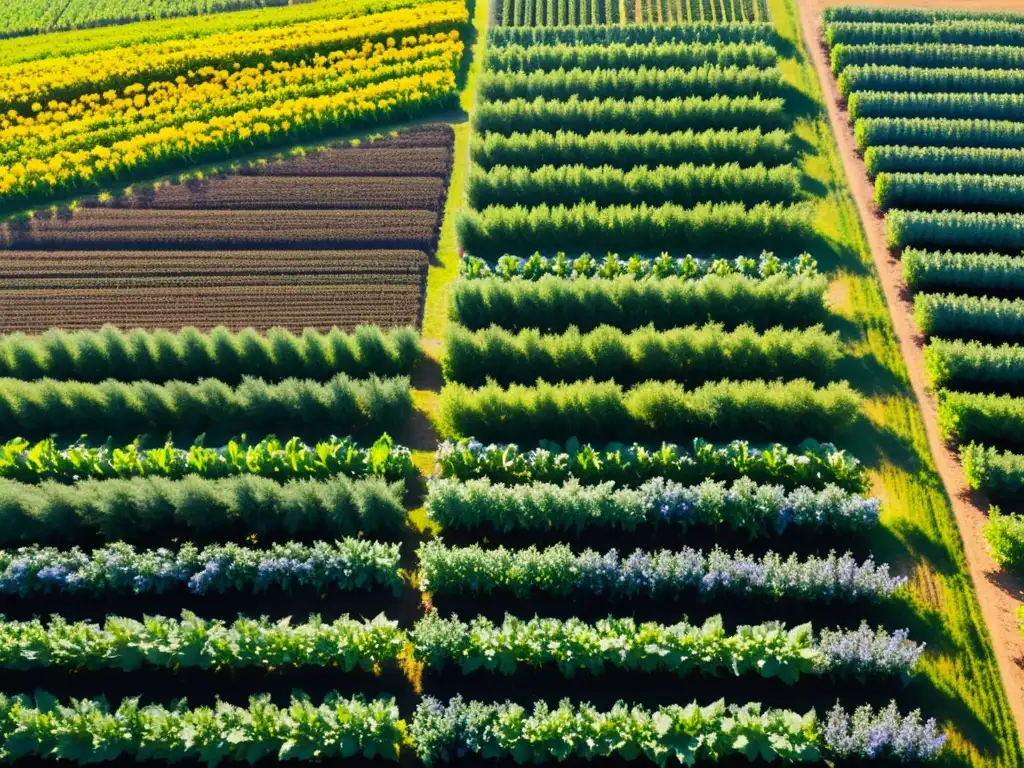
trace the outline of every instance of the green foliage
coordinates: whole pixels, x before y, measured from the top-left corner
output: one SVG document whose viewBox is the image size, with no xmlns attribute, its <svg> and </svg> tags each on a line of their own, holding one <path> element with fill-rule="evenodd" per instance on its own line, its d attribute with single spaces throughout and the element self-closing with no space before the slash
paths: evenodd
<svg viewBox="0 0 1024 768">
<path fill-rule="evenodd" d="M 940 429 L 945 439 L 954 439 L 962 443 L 976 441 L 985 444 L 993 444 L 1010 447 L 1024 447 L 1024 399 L 1005 395 L 957 392 L 942 390 L 939 394 L 939 405 L 938 412 Z"/>
<path fill-rule="evenodd" d="M 598 98 L 583 99 L 573 96 L 566 100 L 551 100 L 540 97 L 530 100 L 518 98 L 507 101 L 482 102 L 474 112 L 474 130 L 480 132 L 497 132 L 506 135 L 534 130 L 552 131 L 563 130 L 585 133 L 596 127 L 605 130 L 659 131 L 668 126 L 683 125 L 696 131 L 712 128 L 767 129 L 780 128 L 789 123 L 783 99 L 741 96 L 736 97 L 722 96 L 700 97 L 608 99 Z"/>
<path fill-rule="evenodd" d="M 669 241 L 688 248 L 714 247 L 726 243 L 732 248 L 761 248 L 771 244 L 805 242 L 811 230 L 811 209 L 803 205 L 759 204 L 748 208 L 741 203 L 700 203 L 690 208 L 669 203 L 653 206 L 642 203 L 638 205 L 599 206 L 593 203 L 580 203 L 572 206 L 544 204 L 530 208 L 521 205 L 488 207 L 480 211 L 462 210 L 456 224 L 460 244 L 466 252 L 483 257 L 496 257 L 509 252 L 530 252 L 536 250 L 553 250 L 571 242 L 581 249 L 648 250 L 656 251 Z"/>
<path fill-rule="evenodd" d="M 114 669 L 130 672 L 145 667 L 214 669 L 304 667 L 329 667 L 346 673 L 358 669 L 371 672 L 376 665 L 395 663 L 407 640 L 406 633 L 382 614 L 371 620 L 357 620 L 345 615 L 329 623 L 313 615 L 304 623 L 292 625 L 290 617 L 277 621 L 240 617 L 229 625 L 221 620 L 205 620 L 185 610 L 180 620 L 148 615 L 141 621 L 109 615 L 102 626 L 88 622 L 70 622 L 55 616 L 46 625 L 38 620 L 0 623 L 0 669 L 23 670 L 57 667 L 72 670 Z"/>
<path fill-rule="evenodd" d="M 883 173 L 878 174 L 875 180 L 875 202 L 882 210 L 893 207 L 943 209 L 972 209 L 996 207 L 1010 211 L 1024 210 L 1024 175 L 1013 176 L 1008 175 L 917 173 Z"/>
<path fill-rule="evenodd" d="M 221 539 L 256 535 L 262 540 L 279 540 L 312 535 L 332 537 L 350 536 L 363 532 L 393 535 L 405 525 L 402 482 L 390 484 L 379 478 L 354 480 L 341 476 L 321 481 L 297 480 L 283 485 L 271 479 L 244 475 L 213 480 L 190 476 L 178 481 L 157 477 L 82 481 L 70 486 L 46 480 L 36 486 L 0 479 L 0 547 L 33 543 L 74 544 L 87 537 L 108 541 L 166 540 L 171 535 Z"/>
<path fill-rule="evenodd" d="M 864 118 L 857 121 L 854 130 L 857 146 L 862 150 L 874 145 L 943 146 L 1009 148 L 1015 149 L 1024 148 L 1024 123 L 1007 120 L 969 119 L 956 119 L 921 117 L 917 118 Z"/>
<path fill-rule="evenodd" d="M 1019 23 L 1024 21 L 1024 15 L 1012 12 L 975 11 L 940 8 L 907 8 L 884 5 L 879 6 L 857 5 L 837 5 L 824 8 L 822 12 L 822 18 L 826 25 L 835 22 L 889 22 L 912 23 L 932 23 L 937 21 L 960 20 L 1010 21 Z"/>
<path fill-rule="evenodd" d="M 515 45 L 523 46 L 563 44 L 606 44 L 619 43 L 631 45 L 654 43 L 718 43 L 760 42 L 775 43 L 777 36 L 775 25 L 769 22 L 757 23 L 745 22 L 719 23 L 702 22 L 690 24 L 633 24 L 617 26 L 603 24 L 578 27 L 492 27 L 488 32 L 488 48 Z"/>
<path fill-rule="evenodd" d="M 1007 256 L 996 253 L 964 253 L 928 251 L 907 247 L 902 254 L 903 277 L 912 290 L 940 289 L 984 292 L 993 291 L 1024 291 L 1024 257 Z"/>
<path fill-rule="evenodd" d="M 713 274 L 696 281 L 678 277 L 638 281 L 631 277 L 566 280 L 547 275 L 536 281 L 464 280 L 453 284 L 449 315 L 451 320 L 471 330 L 480 330 L 495 325 L 512 330 L 535 328 L 545 333 L 563 333 L 573 326 L 585 333 L 605 324 L 630 331 L 650 325 L 660 330 L 715 320 L 734 328 L 742 322 L 763 330 L 781 324 L 792 327 L 825 319 L 824 294 L 827 284 L 823 276 L 815 274 L 794 276 L 776 275 L 763 279 L 734 275 L 722 277 Z"/>
<path fill-rule="evenodd" d="M 331 477 L 337 475 L 353 477 L 379 476 L 390 481 L 410 479 L 416 472 L 409 449 L 398 445 L 385 433 L 370 448 L 361 448 L 350 438 L 333 437 L 309 446 L 295 436 L 283 443 L 272 435 L 254 444 L 232 440 L 221 448 L 207 448 L 199 439 L 187 449 L 175 447 L 170 438 L 159 448 L 142 448 L 138 439 L 124 446 L 115 446 L 110 440 L 104 446 L 90 447 L 81 440 L 61 449 L 52 437 L 33 443 L 18 437 L 0 445 L 0 477 L 25 482 L 52 480 L 68 483 L 87 478 L 123 478 L 155 476 L 177 479 L 190 475 L 212 478 L 251 474 L 282 480 Z"/>
<path fill-rule="evenodd" d="M 928 147 L 881 146 L 868 148 L 863 155 L 869 175 L 875 175 L 884 171 L 901 172 L 967 173 L 1010 174 L 1024 175 L 1024 149 L 1010 149 L 963 147 Z"/>
<path fill-rule="evenodd" d="M 118 759 L 177 762 L 192 759 L 214 766 L 223 760 L 251 763 L 262 759 L 301 760 L 364 757 L 397 759 L 399 748 L 406 740 L 406 726 L 393 699 L 343 698 L 330 692 L 319 706 L 300 692 L 293 693 L 289 705 L 279 708 L 266 696 L 251 697 L 248 707 L 239 707 L 218 701 L 214 707 L 189 708 L 184 700 L 174 706 L 140 705 L 138 698 L 126 698 L 112 711 L 104 699 L 81 699 L 64 704 L 41 690 L 33 696 L 0 697 L 0 748 L 6 760 L 57 758 L 73 763 L 87 764 Z"/>
<path fill-rule="evenodd" d="M 915 321 L 924 334 L 954 337 L 981 335 L 994 338 L 1015 339 L 1024 338 L 1024 299 L 1005 299 L 948 294 L 930 294 L 920 293 L 915 296 Z"/>
<path fill-rule="evenodd" d="M 758 128 L 746 129 L 731 128 L 666 132 L 646 131 L 590 131 L 578 133 L 562 130 L 553 133 L 536 130 L 528 132 L 514 132 L 508 136 L 498 133 L 474 133 L 471 140 L 471 154 L 474 162 L 485 169 L 498 165 L 514 165 L 535 169 L 548 165 L 583 165 L 587 167 L 609 166 L 625 170 L 650 162 L 652 157 L 667 165 L 699 164 L 713 165 L 734 162 L 746 167 L 761 163 L 771 167 L 790 161 L 794 155 L 790 132 L 780 129 L 765 132 Z"/>
<path fill-rule="evenodd" d="M 165 433 L 169 431 L 196 434 L 212 429 L 272 432 L 280 428 L 302 430 L 346 429 L 361 436 L 403 429 L 412 408 L 408 377 L 353 379 L 342 373 L 324 383 L 289 378 L 272 385 L 260 379 L 246 378 L 234 389 L 215 379 L 204 379 L 195 384 L 172 381 L 162 385 L 145 382 L 123 383 L 110 380 L 95 384 L 72 381 L 0 379 L 0 429 L 7 434 L 19 434 L 30 439 L 71 430 L 107 434 Z"/>
<path fill-rule="evenodd" d="M 570 205 L 581 200 L 603 205 L 640 204 L 663 205 L 669 203 L 690 207 L 702 203 L 738 202 L 751 206 L 762 202 L 781 203 L 794 201 L 800 194 L 801 174 L 793 165 L 784 165 L 768 168 L 761 164 L 751 167 L 741 167 L 737 162 L 718 165 L 638 166 L 625 170 L 606 165 L 594 168 L 583 165 L 546 165 L 536 169 L 498 165 L 485 170 L 476 164 L 471 167 L 468 182 L 468 203 L 478 209 L 493 205 L 524 205 L 557 204 Z"/>
<path fill-rule="evenodd" d="M 875 64 L 846 66 L 836 81 L 843 98 L 862 91 L 888 92 L 903 95 L 909 92 L 921 94 L 951 95 L 965 93 L 990 94 L 1024 94 L 1024 72 L 1012 69 L 990 69 L 962 66 L 927 67 Z"/>
<path fill-rule="evenodd" d="M 1019 252 L 1022 246 L 1020 234 L 1024 225 L 1024 214 L 950 211 L 933 212 L 894 210 L 886 216 L 886 231 L 888 244 L 892 247 L 901 247 L 905 245 L 917 245 L 942 247 L 963 246 L 974 248 L 989 248 L 1015 253 Z"/>
<path fill-rule="evenodd" d="M 998 508 L 994 507 L 990 510 L 989 519 L 984 528 L 984 535 L 990 547 L 994 559 L 1003 567 L 1024 578 L 1024 516 L 1018 515 L 1007 515 L 1001 514 Z"/>
<path fill-rule="evenodd" d="M 673 382 L 648 382 L 626 391 L 615 383 L 536 384 L 533 388 L 514 384 L 506 390 L 493 384 L 474 390 L 459 384 L 446 384 L 441 393 L 436 423 L 443 437 L 475 436 L 481 439 L 525 443 L 576 436 L 583 440 L 635 439 L 640 441 L 668 439 L 685 434 L 706 434 L 714 437 L 789 440 L 810 436 L 827 438 L 851 425 L 857 419 L 861 401 L 846 382 L 832 383 L 821 389 L 804 380 L 785 382 L 734 382 L 725 380 L 689 390 Z"/>
<path fill-rule="evenodd" d="M 1017 18 L 1014 22 L 989 18 L 951 19 L 946 18 L 926 24 L 915 22 L 831 22 L 826 27 L 825 38 L 828 46 L 870 44 L 958 44 L 976 46 L 996 45 L 1009 46 L 1024 46 L 1024 27 Z"/>
<path fill-rule="evenodd" d="M 54 328 L 36 337 L 18 333 L 0 336 L 0 376 L 29 380 L 47 377 L 93 383 L 113 378 L 121 381 L 144 380 L 157 383 L 173 380 L 190 381 L 212 377 L 233 385 L 247 375 L 274 381 L 290 377 L 326 380 L 340 373 L 356 376 L 409 374 L 423 356 L 416 330 L 409 328 L 383 330 L 376 326 L 359 326 L 351 334 L 335 329 L 324 333 L 308 328 L 300 336 L 279 327 L 263 333 L 250 329 L 235 333 L 221 326 L 205 333 L 189 327 L 177 331 L 133 329 L 125 332 L 109 324 L 98 331 L 64 331 Z"/>
<path fill-rule="evenodd" d="M 483 385 L 489 378 L 503 385 L 512 383 L 531 384 L 539 379 L 554 383 L 589 379 L 612 380 L 626 386 L 649 380 L 672 380 L 691 385 L 721 378 L 748 379 L 806 378 L 823 382 L 843 354 L 839 334 L 827 334 L 820 325 L 796 331 L 777 327 L 760 334 L 747 324 L 727 333 L 721 323 L 659 331 L 652 325 L 629 333 L 606 325 L 582 335 L 575 327 L 560 335 L 546 335 L 532 328 L 515 333 L 495 326 L 474 332 L 459 326 L 449 326 L 445 339 L 442 369 L 446 380 L 474 386 Z"/>
<path fill-rule="evenodd" d="M 838 44 L 831 49 L 831 65 L 833 73 L 840 74 L 848 67 L 872 65 L 932 68 L 1018 69 L 1024 64 L 1024 47 L 951 44 L 887 44 L 869 43 L 860 45 Z"/>
<path fill-rule="evenodd" d="M 705 479 L 730 480 L 748 477 L 760 483 L 779 484 L 790 489 L 803 486 L 819 489 L 831 483 L 848 491 L 859 492 L 867 489 L 867 476 L 859 460 L 831 444 L 805 440 L 794 451 L 776 442 L 763 449 L 753 448 L 747 441 L 738 440 L 718 447 L 695 437 L 690 450 L 669 442 L 656 447 L 610 443 L 602 449 L 572 438 L 563 446 L 543 440 L 537 449 L 523 453 L 515 444 L 493 444 L 485 446 L 476 440 L 445 441 L 440 444 L 436 457 L 439 477 L 463 480 L 486 477 L 498 483 L 515 484 L 532 482 L 563 483 L 573 477 L 585 485 L 611 481 L 622 487 L 633 487 L 656 477 L 694 485 Z"/>
<path fill-rule="evenodd" d="M 1024 489 L 1024 455 L 1007 451 L 1000 451 L 992 447 L 972 442 L 959 448 L 959 454 L 968 484 L 971 489 L 985 492 L 991 499 L 1011 501 L 1019 498 Z"/>
<path fill-rule="evenodd" d="M 990 119 L 1019 121 L 1024 118 L 1024 93 L 987 93 L 983 92 L 949 93 L 894 92 L 879 90 L 853 92 L 848 99 L 848 110 L 851 119 L 886 117 L 936 117 L 960 119 Z"/>
<path fill-rule="evenodd" d="M 1024 346 L 1007 344 L 992 346 L 976 341 L 949 340 L 934 338 L 925 349 L 925 367 L 934 388 L 950 387 L 974 390 L 981 388 L 991 390 L 1014 388 L 1024 383 Z"/>
<path fill-rule="evenodd" d="M 778 55 L 774 47 L 763 42 L 739 43 L 716 42 L 661 42 L 626 44 L 622 43 L 566 43 L 542 44 L 526 46 L 517 44 L 487 48 L 484 60 L 484 68 L 493 71 L 525 71 L 552 70 L 561 68 L 602 69 L 632 67 L 675 67 L 690 68 L 706 65 L 768 68 L 776 63 Z"/>
</svg>

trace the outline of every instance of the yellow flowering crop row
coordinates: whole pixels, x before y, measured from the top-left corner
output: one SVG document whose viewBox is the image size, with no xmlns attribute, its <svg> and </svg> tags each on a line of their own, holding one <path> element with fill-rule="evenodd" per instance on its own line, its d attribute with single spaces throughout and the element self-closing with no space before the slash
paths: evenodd
<svg viewBox="0 0 1024 768">
<path fill-rule="evenodd" d="M 455 72 L 448 69 L 398 78 L 335 94 L 286 100 L 272 105 L 172 127 L 111 144 L 72 152 L 60 152 L 45 160 L 35 159 L 0 167 L 0 204 L 49 197 L 125 177 L 139 171 L 152 172 L 187 162 L 197 162 L 229 156 L 241 149 L 257 149 L 308 136 L 315 136 L 344 127 L 367 124 L 417 114 L 425 108 L 454 103 L 456 91 Z"/>
<path fill-rule="evenodd" d="M 58 153 L 106 145 L 169 127 L 272 105 L 287 100 L 338 93 L 393 79 L 445 69 L 455 71 L 464 48 L 456 32 L 406 38 L 400 45 L 393 43 L 366 44 L 354 51 L 343 51 L 316 57 L 314 64 L 279 62 L 237 70 L 207 68 L 173 81 L 131 85 L 119 93 L 85 94 L 69 102 L 54 102 L 25 118 L 13 112 L 0 122 L 0 163 L 8 165 L 33 158 L 45 159 Z"/>
<path fill-rule="evenodd" d="M 88 91 L 102 91 L 157 79 L 168 80 L 206 66 L 244 67 L 272 58 L 279 61 L 295 61 L 342 48 L 360 45 L 365 41 L 451 30 L 469 20 L 465 4 L 456 0 L 445 0 L 412 8 L 345 20 L 323 20 L 286 26 L 129 46 L 66 57 L 27 62 L 0 68 L 0 112 L 15 109 L 24 115 L 34 102 L 45 102 L 51 99 L 69 99 Z"/>
</svg>

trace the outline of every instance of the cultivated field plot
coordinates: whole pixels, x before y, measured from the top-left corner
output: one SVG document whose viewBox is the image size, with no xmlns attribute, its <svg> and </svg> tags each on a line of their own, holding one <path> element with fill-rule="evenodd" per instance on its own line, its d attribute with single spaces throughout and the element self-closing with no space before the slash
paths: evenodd
<svg viewBox="0 0 1024 768">
<path fill-rule="evenodd" d="M 495 26 L 516 27 L 544 27 L 613 24 L 711 23 L 765 21 L 769 18 L 767 0 L 493 0 L 492 4 Z"/>
<path fill-rule="evenodd" d="M 915 295 L 915 320 L 928 339 L 925 361 L 932 385 L 938 390 L 940 427 L 945 437 L 958 443 L 969 485 L 1009 511 L 1021 511 L 1024 473 L 1024 214 L 1024 15 L 898 11 L 837 8 L 826 12 L 826 37 L 831 50 L 832 67 L 854 123 L 856 139 L 874 183 L 876 204 L 885 211 L 888 243 L 901 254 L 905 280 Z M 998 561 L 1024 574 L 1024 518 L 994 516 L 986 532 Z"/>
<path fill-rule="evenodd" d="M 95 329 L 108 322 L 123 328 L 229 327 L 348 328 L 367 323 L 389 326 L 419 325 L 426 271 L 434 249 L 451 166 L 453 133 L 448 125 L 419 129 L 354 147 L 323 149 L 305 157 L 274 160 L 197 181 L 137 188 L 126 194 L 84 200 L 75 211 L 0 224 L 0 273 L 5 278 L 0 292 L 1 330 L 41 332 L 57 320 L 66 329 Z"/>
</svg>

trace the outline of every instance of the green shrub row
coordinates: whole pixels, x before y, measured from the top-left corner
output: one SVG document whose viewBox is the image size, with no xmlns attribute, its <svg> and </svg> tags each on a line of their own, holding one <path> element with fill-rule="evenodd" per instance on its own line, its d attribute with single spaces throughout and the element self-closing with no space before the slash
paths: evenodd
<svg viewBox="0 0 1024 768">
<path fill-rule="evenodd" d="M 996 346 L 981 343 L 977 341 L 949 340 L 933 338 L 924 350 L 925 368 L 934 387 L 977 389 L 982 385 L 989 390 L 1012 388 L 1024 383 L 1024 346 L 1007 344 Z"/>
<path fill-rule="evenodd" d="M 1015 573 L 1019 576 L 1024 577 L 1024 515 L 1016 514 L 1003 515 L 997 507 L 990 508 L 988 523 L 984 526 L 984 535 L 990 547 L 994 559 L 1003 567 Z M 1019 613 L 1020 618 L 1024 619 L 1024 615 Z"/>
<path fill-rule="evenodd" d="M 931 173 L 894 173 L 882 172 L 875 177 L 874 198 L 877 205 L 883 209 L 893 208 L 960 209 L 995 208 L 1010 211 L 1024 210 L 1024 175 L 996 175 L 955 173 L 951 174 Z"/>
<path fill-rule="evenodd" d="M 1006 174 L 1024 175 L 1024 149 L 977 148 L 973 147 L 913 147 L 897 145 L 870 147 L 864 152 L 864 160 L 868 173 L 873 176 L 883 171 L 903 172 Z"/>
<path fill-rule="evenodd" d="M 309 328 L 299 335 L 278 327 L 263 333 L 250 329 L 235 333 L 221 326 L 205 333 L 189 327 L 177 331 L 132 329 L 125 331 L 109 325 L 98 331 L 65 331 L 54 328 L 40 335 L 11 334 L 0 336 L 0 376 L 29 380 L 47 377 L 92 382 L 114 379 L 124 381 L 144 380 L 159 384 L 170 380 L 189 381 L 212 377 L 233 385 L 246 376 L 258 376 L 270 381 L 293 377 L 326 380 L 341 372 L 355 376 L 409 374 L 423 354 L 415 329 L 382 330 L 376 326 L 358 326 L 351 334 L 335 329 L 324 333 Z"/>
<path fill-rule="evenodd" d="M 600 206 L 594 203 L 580 203 L 575 205 L 491 206 L 480 211 L 462 210 L 456 222 L 459 242 L 464 251 L 476 256 L 496 258 L 505 253 L 560 249 L 567 241 L 584 250 L 663 250 L 668 242 L 694 249 L 728 244 L 730 249 L 762 248 L 774 243 L 792 244 L 806 241 L 811 229 L 812 210 L 809 206 L 761 203 L 751 207 L 738 203 L 702 203 L 689 207 L 668 203 L 656 206 L 648 204 Z"/>
<path fill-rule="evenodd" d="M 845 381 L 818 388 L 804 379 L 787 382 L 735 382 L 726 380 L 688 389 L 674 382 L 648 382 L 627 390 L 614 383 L 581 382 L 569 384 L 512 385 L 506 390 L 492 383 L 476 390 L 459 384 L 446 384 L 441 393 L 436 422 L 442 437 L 474 436 L 483 440 L 536 444 L 539 440 L 564 439 L 570 436 L 596 441 L 619 439 L 644 441 L 670 439 L 687 434 L 704 434 L 716 438 L 744 437 L 754 440 L 798 440 L 810 436 L 825 439 L 855 423 L 862 400 Z"/>
<path fill-rule="evenodd" d="M 848 98 L 848 108 L 851 119 L 874 117 L 936 117 L 960 119 L 993 119 L 1019 121 L 1024 119 L 1024 93 L 989 93 L 983 92 L 947 93 L 893 92 L 872 90 L 855 92 Z"/>
<path fill-rule="evenodd" d="M 762 42 L 773 43 L 778 39 L 774 24 L 769 22 L 757 23 L 746 22 L 724 23 L 701 22 L 693 24 L 661 24 L 589 25 L 570 27 L 491 27 L 488 32 L 488 48 L 515 45 L 527 46 L 561 44 L 608 44 L 687 43 L 702 42 L 707 43 Z"/>
<path fill-rule="evenodd" d="M 863 150 L 871 146 L 893 144 L 912 146 L 952 146 L 969 147 L 1024 148 L 1024 123 L 1004 120 L 926 118 L 864 118 L 855 123 L 855 137 L 858 147 Z"/>
<path fill-rule="evenodd" d="M 978 443 L 972 442 L 959 448 L 959 454 L 968 484 L 971 489 L 984 492 L 992 499 L 998 501 L 1019 499 L 1024 489 L 1024 455 L 1008 451 L 1003 451 Z"/>
<path fill-rule="evenodd" d="M 130 435 L 161 433 L 196 434 L 210 430 L 237 434 L 245 430 L 268 433 L 284 429 L 299 431 L 347 431 L 364 437 L 402 430 L 412 410 L 408 377 L 353 379 L 342 373 L 323 383 L 293 379 L 271 384 L 260 379 L 246 378 L 235 388 L 214 379 L 203 379 L 196 383 L 170 382 L 161 385 L 144 382 L 123 383 L 110 380 L 98 383 L 65 382 L 48 379 L 25 381 L 10 378 L 0 379 L 0 432 L 32 439 L 54 434 L 81 433 Z"/>
<path fill-rule="evenodd" d="M 471 330 L 481 330 L 494 325 L 512 330 L 534 328 L 547 333 L 564 333 L 572 326 L 586 333 L 604 324 L 630 331 L 650 325 L 660 330 L 710 321 L 722 322 L 732 329 L 743 323 L 764 330 L 780 324 L 790 327 L 799 327 L 825 318 L 824 294 L 828 282 L 820 275 L 776 275 L 763 279 L 734 275 L 724 277 L 710 275 L 697 280 L 675 277 L 638 281 L 630 276 L 607 279 L 597 278 L 569 280 L 547 275 L 535 281 L 490 279 L 462 280 L 453 284 L 449 315 L 451 320 Z"/>
<path fill-rule="evenodd" d="M 178 481 L 159 477 L 93 480 L 89 479 L 70 485 L 47 481 L 33 485 L 0 479 L 0 547 L 33 544 L 78 544 L 84 536 L 109 541 L 134 541 L 175 536 L 211 538 L 258 536 L 261 541 L 289 539 L 301 535 L 340 537 L 366 533 L 395 533 L 405 525 L 402 482 L 390 484 L 379 478 L 352 479 L 340 476 L 321 481 L 303 480 L 281 483 L 254 475 L 214 479 L 189 476 Z"/>
<path fill-rule="evenodd" d="M 847 66 L 838 77 L 838 85 L 841 95 L 846 98 L 858 92 L 870 91 L 881 92 L 909 92 L 935 94 L 971 93 L 990 94 L 1024 94 L 1024 71 L 1009 69 L 990 69 L 960 66 L 936 67 L 921 67 L 881 64 Z"/>
<path fill-rule="evenodd" d="M 460 326 L 449 326 L 445 339 L 442 369 L 446 380 L 474 386 L 484 385 L 489 379 L 503 385 L 514 383 L 531 384 L 538 380 L 564 382 L 588 379 L 613 380 L 625 387 L 649 380 L 672 380 L 691 385 L 722 378 L 743 379 L 806 378 L 823 382 L 844 353 L 838 334 L 827 334 L 821 326 L 789 331 L 778 326 L 760 334 L 747 324 L 727 333 L 721 322 L 659 331 L 652 325 L 630 332 L 604 325 L 584 334 L 574 327 L 559 335 L 545 335 L 532 328 L 515 333 L 495 326 L 474 332 Z"/>
<path fill-rule="evenodd" d="M 494 205 L 512 205 L 535 206 L 543 204 L 571 205 L 582 200 L 604 206 L 646 203 L 652 205 L 676 204 L 682 206 L 691 206 L 704 202 L 738 202 L 750 206 L 760 203 L 786 203 L 794 201 L 801 192 L 801 172 L 793 165 L 741 167 L 737 162 L 719 165 L 638 166 L 625 171 L 612 166 L 590 167 L 582 165 L 546 165 L 534 170 L 525 167 L 493 166 L 487 170 L 475 165 L 471 166 L 468 182 L 468 202 L 473 207 L 479 209 Z"/>
<path fill-rule="evenodd" d="M 938 412 L 940 429 L 945 439 L 954 439 L 961 443 L 975 442 L 1002 447 L 1017 448 L 1024 447 L 1024 399 L 1008 395 L 970 393 L 941 390 L 939 394 L 939 405 Z"/>
<path fill-rule="evenodd" d="M 977 335 L 994 338 L 1017 339 L 1024 337 L 1024 299 L 1006 299 L 948 294 L 934 294 L 920 293 L 915 296 L 915 320 L 924 334 L 956 338 L 970 337 Z"/>
<path fill-rule="evenodd" d="M 528 46 L 513 44 L 501 47 L 489 47 L 485 54 L 484 65 L 487 70 L 523 71 L 552 70 L 562 68 L 596 69 L 600 68 L 677 67 L 689 68 L 703 65 L 730 66 L 755 66 L 765 68 L 772 66 L 777 62 L 778 55 L 775 48 L 763 42 L 742 43 L 704 42 L 655 42 L 634 44 L 612 43 L 541 44 Z"/>
<path fill-rule="evenodd" d="M 929 24 L 896 22 L 849 22 L 833 21 L 826 26 L 825 37 L 827 45 L 831 47 L 841 44 L 853 45 L 870 44 L 958 44 L 976 46 L 995 45 L 1024 46 L 1024 25 L 1002 20 L 978 19 L 952 19 L 936 20 Z"/>
<path fill-rule="evenodd" d="M 903 276 L 909 287 L 914 290 L 952 290 L 985 292 L 995 290 L 1024 292 L 1024 257 L 1008 256 L 996 253 L 965 253 L 928 251 L 914 248 L 906 248 L 902 255 Z"/>
<path fill-rule="evenodd" d="M 886 217 L 887 242 L 892 248 L 908 245 L 934 246 L 938 247 L 963 246 L 974 248 L 990 248 L 1017 254 L 1022 248 L 1021 232 L 1024 227 L 1024 214 L 951 211 L 932 212 L 893 210 Z"/>
<path fill-rule="evenodd" d="M 840 75 L 847 67 L 874 65 L 932 68 L 955 68 L 1019 70 L 1024 64 L 1024 47 L 1006 46 L 980 46 L 956 44 L 883 44 L 869 43 L 860 45 L 838 44 L 831 49 L 831 66 L 833 73 Z"/>
<path fill-rule="evenodd" d="M 561 130 L 553 133 L 536 130 L 527 133 L 515 132 L 508 136 L 498 133 L 474 133 L 471 142 L 471 156 L 474 162 L 485 169 L 502 164 L 535 169 L 545 165 L 583 165 L 588 167 L 611 166 L 626 170 L 648 163 L 655 157 L 659 163 L 670 165 L 696 164 L 701 165 L 714 165 L 734 162 L 744 166 L 763 164 L 773 166 L 789 162 L 794 154 L 790 133 L 781 129 L 765 132 L 758 128 L 742 130 L 732 128 L 665 132 L 597 131 L 577 133 Z"/>
<path fill-rule="evenodd" d="M 987 21 L 1009 21 L 1024 24 L 1024 15 L 1018 12 L 973 11 L 946 9 L 893 7 L 886 5 L 877 6 L 857 5 L 837 5 L 822 9 L 822 19 L 826 25 L 835 22 L 892 22 L 929 24 L 938 21 L 968 19 Z"/>
<path fill-rule="evenodd" d="M 611 69 L 585 69 L 581 68 L 523 71 L 486 71 L 480 77 L 478 95 L 481 99 L 501 101 L 542 98 L 566 100 L 572 97 L 610 99 L 670 99 L 693 96 L 710 97 L 718 95 L 729 96 L 778 95 L 782 89 L 782 72 L 776 67 L 770 68 L 703 65 L 687 69 L 675 66 L 662 69 L 644 66 L 637 68 Z"/>
<path fill-rule="evenodd" d="M 506 135 L 534 130 L 554 131 L 565 130 L 585 133 L 595 129 L 605 130 L 660 131 L 669 126 L 682 126 L 695 130 L 714 128 L 757 128 L 772 129 L 786 126 L 790 121 L 782 98 L 712 96 L 707 98 L 699 96 L 681 98 L 583 99 L 574 96 L 564 100 L 551 100 L 543 98 L 485 102 L 477 106 L 474 113 L 474 131 L 479 132 L 497 132 Z"/>
</svg>

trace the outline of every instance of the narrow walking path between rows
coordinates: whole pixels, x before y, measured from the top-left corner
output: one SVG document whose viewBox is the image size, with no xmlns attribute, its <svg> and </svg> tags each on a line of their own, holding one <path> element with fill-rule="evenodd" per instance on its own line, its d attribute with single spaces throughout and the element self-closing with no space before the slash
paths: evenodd
<svg viewBox="0 0 1024 768">
<path fill-rule="evenodd" d="M 923 341 L 914 324 L 912 300 L 905 290 L 898 258 L 889 253 L 885 238 L 884 223 L 873 201 L 873 187 L 855 147 L 852 128 L 829 67 L 822 41 L 819 3 L 799 1 L 802 30 L 821 84 L 848 181 L 859 211 L 901 348 L 908 367 L 914 394 L 923 412 L 929 445 L 939 473 L 951 502 L 964 544 L 970 576 L 975 586 L 985 622 L 990 631 L 999 668 L 1019 734 L 1024 733 L 1024 641 L 1018 629 L 1016 611 L 1024 594 L 1021 583 L 1000 570 L 989 554 L 982 532 L 987 516 L 983 500 L 969 490 L 955 451 L 948 447 L 939 433 L 935 398 L 928 389 L 924 368 Z"/>
</svg>

